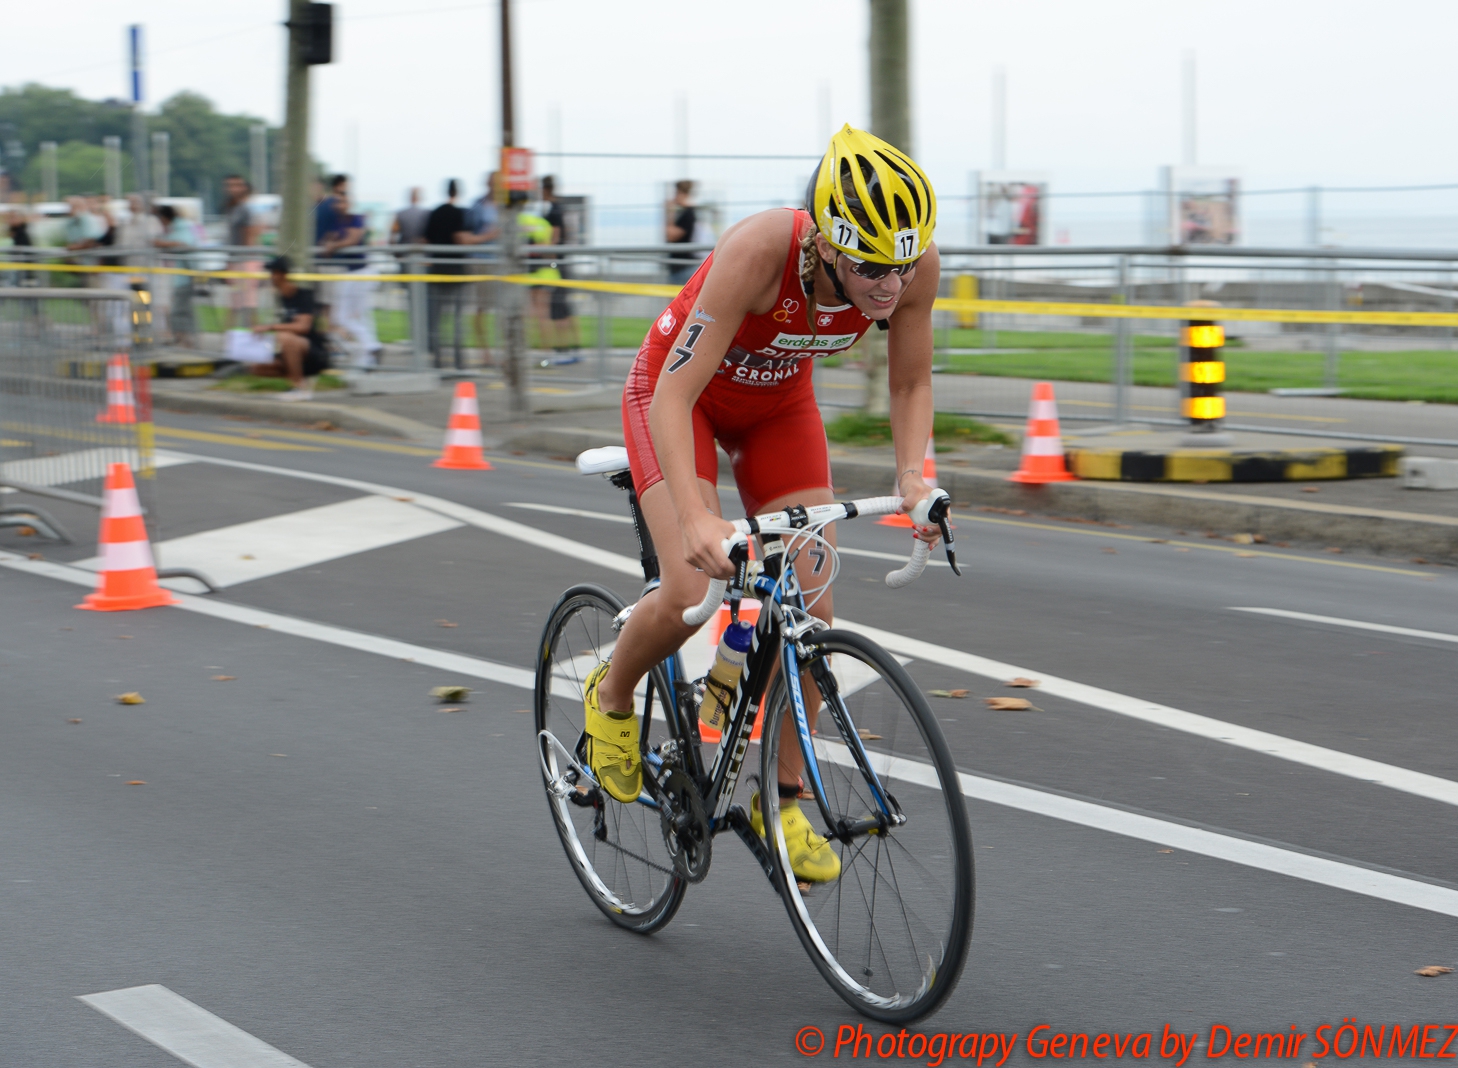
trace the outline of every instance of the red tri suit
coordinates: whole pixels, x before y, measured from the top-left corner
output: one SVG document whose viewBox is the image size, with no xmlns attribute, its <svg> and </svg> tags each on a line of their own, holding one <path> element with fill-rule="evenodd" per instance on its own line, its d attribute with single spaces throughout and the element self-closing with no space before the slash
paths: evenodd
<svg viewBox="0 0 1458 1068">
<path fill-rule="evenodd" d="M 817 306 L 813 333 L 805 309 L 806 299 L 800 279 L 800 241 L 813 224 L 808 212 L 796 210 L 794 237 L 789 246 L 773 311 L 745 316 L 721 365 L 700 396 L 692 412 L 697 477 L 717 485 L 716 439 L 728 453 L 746 514 L 754 514 L 768 502 L 790 493 L 832 485 L 823 421 L 814 397 L 810 359 L 846 352 L 871 327 L 872 321 L 851 305 Z M 666 359 L 686 359 L 692 353 L 674 343 L 699 308 L 699 294 L 713 261 L 712 253 L 647 333 L 628 376 L 622 403 L 624 432 L 636 489 L 640 495 L 663 478 L 650 434 L 649 407 Z M 832 287 L 823 276 L 817 279 L 817 296 Z"/>
</svg>

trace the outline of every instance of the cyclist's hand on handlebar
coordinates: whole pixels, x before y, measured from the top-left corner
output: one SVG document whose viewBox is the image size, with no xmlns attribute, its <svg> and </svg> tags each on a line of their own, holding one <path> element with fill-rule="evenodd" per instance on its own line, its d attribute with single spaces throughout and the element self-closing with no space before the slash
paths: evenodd
<svg viewBox="0 0 1458 1068">
<path fill-rule="evenodd" d="M 705 572 L 712 578 L 729 579 L 733 577 L 735 569 L 723 550 L 722 543 L 736 534 L 733 524 L 705 509 L 701 509 L 696 514 L 683 518 L 683 542 L 685 559 L 693 566 Z"/>
<path fill-rule="evenodd" d="M 900 510 L 904 514 L 910 514 L 916 506 L 928 498 L 935 491 L 917 474 L 912 472 L 904 475 L 900 481 L 899 486 L 904 495 Z M 940 539 L 940 531 L 936 524 L 926 526 L 915 525 L 913 529 L 916 537 L 934 548 Z"/>
</svg>

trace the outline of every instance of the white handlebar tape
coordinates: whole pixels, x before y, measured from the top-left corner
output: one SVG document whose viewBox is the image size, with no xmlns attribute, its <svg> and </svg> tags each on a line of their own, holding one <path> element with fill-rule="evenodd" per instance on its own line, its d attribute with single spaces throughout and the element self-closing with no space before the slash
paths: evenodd
<svg viewBox="0 0 1458 1068">
<path fill-rule="evenodd" d="M 903 568 L 886 573 L 885 580 L 887 586 L 893 589 L 899 589 L 908 585 L 920 576 L 927 565 L 930 555 L 930 547 L 926 542 L 916 539 L 911 557 Z"/>
<path fill-rule="evenodd" d="M 696 607 L 685 610 L 682 614 L 683 622 L 689 626 L 698 627 L 707 621 L 723 601 L 728 585 L 728 580 L 712 578 L 704 600 Z M 727 557 L 736 544 L 748 544 L 748 536 L 741 531 L 737 531 L 731 536 L 720 544 Z"/>
</svg>

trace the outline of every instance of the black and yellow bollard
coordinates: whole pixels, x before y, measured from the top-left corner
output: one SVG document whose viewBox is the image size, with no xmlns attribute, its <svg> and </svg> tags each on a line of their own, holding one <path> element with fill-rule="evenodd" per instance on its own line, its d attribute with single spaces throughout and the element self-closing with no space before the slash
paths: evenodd
<svg viewBox="0 0 1458 1068">
<path fill-rule="evenodd" d="M 1180 367 L 1182 398 L 1182 415 L 1190 422 L 1190 432 L 1184 444 L 1207 447 L 1229 444 L 1229 436 L 1219 430 L 1226 413 L 1225 400 L 1220 390 L 1227 375 L 1223 358 L 1224 332 L 1222 326 L 1207 320 L 1191 320 L 1182 328 L 1181 339 L 1184 352 Z"/>
</svg>

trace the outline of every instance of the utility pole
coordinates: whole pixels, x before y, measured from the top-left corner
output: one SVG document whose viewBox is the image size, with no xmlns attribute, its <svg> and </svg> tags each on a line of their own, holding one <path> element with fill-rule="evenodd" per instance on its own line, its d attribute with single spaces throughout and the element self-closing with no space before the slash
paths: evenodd
<svg viewBox="0 0 1458 1068">
<path fill-rule="evenodd" d="M 907 0 L 870 0 L 870 47 L 872 126 L 871 132 L 909 155 L 913 153 L 910 110 L 909 69 L 908 12 Z"/>
<path fill-rule="evenodd" d="M 152 150 L 152 168 L 156 195 L 163 197 L 170 197 L 170 134 L 165 131 L 156 131 L 151 134 Z"/>
<path fill-rule="evenodd" d="M 297 270 L 306 271 L 310 269 L 313 238 L 311 225 L 309 135 L 310 105 L 310 72 L 306 57 L 306 49 L 310 35 L 310 3 L 305 0 L 289 0 L 289 38 L 286 83 L 286 111 L 283 141 L 284 180 L 278 249 L 291 258 Z"/>
<path fill-rule="evenodd" d="M 505 360 L 505 374 L 510 395 L 511 413 L 517 417 L 524 417 L 530 413 L 523 306 L 524 290 L 520 285 L 509 284 L 503 287 L 502 325 L 501 338 Z M 504 158 L 507 150 L 515 147 L 515 139 L 510 0 L 500 0 L 501 104 L 501 142 Z M 517 216 L 526 194 L 507 188 L 505 159 L 503 158 L 501 185 L 506 199 L 501 215 L 501 252 L 505 273 L 515 275 L 521 270 L 520 235 Z"/>
<path fill-rule="evenodd" d="M 116 200 L 122 196 L 121 138 L 116 136 L 107 136 L 103 138 L 104 161 L 104 185 L 106 197 L 110 200 Z"/>
<path fill-rule="evenodd" d="M 250 127 L 250 169 L 251 181 L 255 193 L 264 194 L 268 192 L 267 150 L 267 127 L 261 124 Z"/>
<path fill-rule="evenodd" d="M 871 132 L 908 155 L 912 153 L 910 110 L 908 7 L 907 0 L 870 0 L 870 40 L 869 45 L 870 91 L 872 113 Z M 864 406 L 870 415 L 886 415 L 889 411 L 886 332 L 873 328 L 864 338 L 865 364 Z"/>
</svg>

